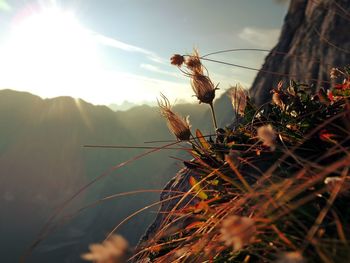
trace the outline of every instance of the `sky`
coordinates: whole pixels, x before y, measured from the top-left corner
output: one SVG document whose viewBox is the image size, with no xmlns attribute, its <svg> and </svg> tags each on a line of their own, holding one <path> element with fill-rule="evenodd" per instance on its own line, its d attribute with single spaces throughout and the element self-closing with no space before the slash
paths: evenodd
<svg viewBox="0 0 350 263">
<path fill-rule="evenodd" d="M 0 89 L 11 89 L 25 91 L 47 98 L 62 96 L 70 96 L 83 99 L 94 104 L 120 104 L 126 101 L 133 103 L 153 103 L 162 91 L 172 101 L 195 102 L 189 80 L 175 67 L 170 65 L 169 58 L 175 53 L 190 54 L 194 48 L 198 48 L 201 55 L 221 50 L 237 48 L 255 48 L 270 49 L 276 44 L 288 5 L 285 1 L 269 0 L 79 0 L 0 0 Z M 251 85 L 256 72 L 210 62 L 203 62 L 208 69 L 212 80 L 215 84 L 219 83 L 221 93 L 232 85 L 240 83 L 247 88 Z M 251 67 L 260 68 L 267 53 L 241 51 L 209 56 L 210 58 Z"/>
</svg>

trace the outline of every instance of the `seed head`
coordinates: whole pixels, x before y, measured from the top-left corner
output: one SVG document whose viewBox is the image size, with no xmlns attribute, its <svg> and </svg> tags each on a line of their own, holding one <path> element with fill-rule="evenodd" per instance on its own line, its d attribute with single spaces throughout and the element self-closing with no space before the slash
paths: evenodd
<svg viewBox="0 0 350 263">
<path fill-rule="evenodd" d="M 305 263 L 305 261 L 301 253 L 299 252 L 293 251 L 295 252 L 287 252 L 280 255 L 277 260 L 276 263 Z"/>
<path fill-rule="evenodd" d="M 215 97 L 215 92 L 217 89 L 212 82 L 209 77 L 205 76 L 206 75 L 198 74 L 197 73 L 192 76 L 191 77 L 191 85 L 194 92 L 200 103 L 212 104 L 213 101 Z"/>
<path fill-rule="evenodd" d="M 194 49 L 194 50 L 193 54 L 188 57 L 185 62 L 186 66 L 187 66 L 188 70 L 194 74 L 203 74 L 203 67 L 200 60 L 199 53 L 197 49 Z"/>
<path fill-rule="evenodd" d="M 161 95 L 162 99 L 160 102 L 158 99 L 158 103 L 160 110 L 161 115 L 167 120 L 167 124 L 170 131 L 175 135 L 178 140 L 183 141 L 187 141 L 190 139 L 191 133 L 190 129 L 189 116 L 185 118 L 183 118 L 178 115 L 171 110 L 171 106 L 169 101 L 162 93 Z"/>
<path fill-rule="evenodd" d="M 230 216 L 223 220 L 222 225 L 220 230 L 221 234 L 220 240 L 224 242 L 226 246 L 232 246 L 234 251 L 239 250 L 253 241 L 257 231 L 253 219 L 246 217 L 242 217 L 233 215 L 235 216 Z"/>
<path fill-rule="evenodd" d="M 340 74 L 340 72 L 338 68 L 332 68 L 330 72 L 330 79 L 337 79 Z"/>
<path fill-rule="evenodd" d="M 170 59 L 170 63 L 173 65 L 180 67 L 181 67 L 184 62 L 185 61 L 184 56 L 183 56 L 179 54 L 174 54 Z"/>
<path fill-rule="evenodd" d="M 275 142 L 277 135 L 276 137 L 276 133 L 271 124 L 270 124 L 259 127 L 257 130 L 257 134 L 258 138 L 262 141 L 265 146 L 269 147 L 272 151 L 275 150 L 276 147 Z"/>
<path fill-rule="evenodd" d="M 128 248 L 128 243 L 122 236 L 118 235 L 114 235 L 109 239 L 105 241 L 101 244 L 92 244 L 89 246 L 90 252 L 82 255 L 83 260 L 92 261 L 99 263 L 120 263 L 125 262 L 125 256 L 127 252 Z"/>
<path fill-rule="evenodd" d="M 245 109 L 247 104 L 247 93 L 240 84 L 236 85 L 237 86 L 232 87 L 229 94 L 230 94 L 231 100 L 233 107 L 238 114 L 242 116 L 244 116 Z"/>
</svg>

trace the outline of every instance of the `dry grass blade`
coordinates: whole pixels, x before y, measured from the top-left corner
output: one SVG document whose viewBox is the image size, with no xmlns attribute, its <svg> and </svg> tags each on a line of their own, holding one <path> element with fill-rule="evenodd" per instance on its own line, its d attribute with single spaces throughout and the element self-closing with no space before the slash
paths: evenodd
<svg viewBox="0 0 350 263">
<path fill-rule="evenodd" d="M 116 170 L 129 164 L 148 155 L 161 150 L 164 148 L 172 146 L 179 143 L 175 142 L 151 150 L 136 156 L 111 168 L 94 179 L 92 180 L 81 188 L 73 195 L 59 206 L 52 214 L 47 221 L 43 227 L 40 231 L 37 238 L 30 246 L 25 253 L 21 258 L 20 262 L 25 262 L 27 258 L 31 255 L 31 253 L 48 234 L 48 230 L 53 222 L 61 213 L 68 205 L 68 204 L 96 182 L 109 175 Z"/>
</svg>

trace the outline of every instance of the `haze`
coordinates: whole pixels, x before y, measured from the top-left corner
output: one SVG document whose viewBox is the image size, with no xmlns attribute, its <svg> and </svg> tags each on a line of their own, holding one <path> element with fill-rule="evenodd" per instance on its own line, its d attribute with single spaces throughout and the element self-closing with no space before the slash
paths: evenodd
<svg viewBox="0 0 350 263">
<path fill-rule="evenodd" d="M 193 47 L 198 47 L 202 55 L 224 49 L 253 47 L 270 49 L 276 42 L 287 6 L 274 1 L 244 0 L 214 2 L 209 0 L 197 1 L 170 1 L 158 0 L 150 1 L 94 0 L 78 1 L 7 1 L 1 0 L 0 5 L 0 73 L 0 89 L 11 89 L 30 92 L 45 98 L 60 96 L 70 96 L 83 99 L 96 104 L 120 104 L 126 101 L 133 103 L 153 103 L 160 92 L 165 92 L 171 100 L 186 101 L 195 101 L 187 79 L 175 68 L 168 64 L 169 58 L 173 53 L 189 53 Z M 207 66 L 215 83 L 220 83 L 221 92 L 238 81 L 248 88 L 257 72 L 208 63 Z M 213 58 L 247 66 L 259 68 L 266 53 L 239 52 Z"/>
</svg>

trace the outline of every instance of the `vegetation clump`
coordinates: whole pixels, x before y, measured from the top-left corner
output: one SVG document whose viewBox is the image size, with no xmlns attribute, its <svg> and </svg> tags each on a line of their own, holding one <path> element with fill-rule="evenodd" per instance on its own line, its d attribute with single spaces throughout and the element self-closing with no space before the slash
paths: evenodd
<svg viewBox="0 0 350 263">
<path fill-rule="evenodd" d="M 330 89 L 310 87 L 302 83 L 291 82 L 287 84 L 280 82 L 272 92 L 271 103 L 258 107 L 253 104 L 246 91 L 239 86 L 233 87 L 230 94 L 236 117 L 234 128 L 217 129 L 215 136 L 205 136 L 198 130 L 190 142 L 192 146 L 191 153 L 193 158 L 189 166 L 193 174 L 188 179 L 191 187 L 179 202 L 167 215 L 161 227 L 154 237 L 141 247 L 138 253 L 152 262 L 336 262 L 347 262 L 350 258 L 349 238 L 350 234 L 350 212 L 348 205 L 350 194 L 350 178 L 349 174 L 350 156 L 350 109 L 349 98 L 350 86 L 349 69 L 333 69 L 331 75 L 336 82 Z M 180 67 L 187 60 L 178 56 L 171 59 Z M 193 79 L 196 73 L 186 75 Z M 182 227 L 177 226 L 178 221 L 182 221 Z M 190 202 L 184 197 L 191 197 Z M 196 51 L 195 58 L 200 57 Z"/>
<path fill-rule="evenodd" d="M 292 81 L 285 83 L 280 82 L 271 93 L 271 102 L 258 107 L 253 104 L 246 91 L 239 86 L 232 87 L 229 93 L 236 113 L 233 126 L 217 129 L 213 101 L 216 89 L 201 61 L 199 54 L 196 50 L 192 56 L 173 55 L 170 62 L 179 67 L 191 80 L 192 87 L 199 101 L 211 105 L 216 133 L 212 135 L 204 135 L 198 130 L 192 135 L 189 122 L 179 117 L 175 119 L 183 126 L 177 127 L 171 117 L 169 102 L 163 95 L 164 102 L 159 104 L 163 115 L 167 119 L 169 128 L 180 141 L 185 141 L 192 146 L 188 151 L 194 159 L 185 163 L 190 173 L 187 178 L 189 187 L 187 192 L 181 194 L 179 201 L 170 211 L 160 211 L 166 214 L 160 227 L 148 241 L 140 245 L 131 260 L 137 262 L 350 262 L 350 210 L 348 206 L 350 199 L 350 177 L 349 173 L 350 161 L 350 69 L 332 69 L 331 76 L 334 83 L 331 88 L 313 87 Z"/>
</svg>

